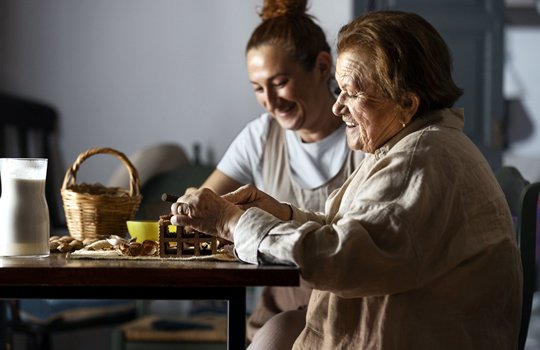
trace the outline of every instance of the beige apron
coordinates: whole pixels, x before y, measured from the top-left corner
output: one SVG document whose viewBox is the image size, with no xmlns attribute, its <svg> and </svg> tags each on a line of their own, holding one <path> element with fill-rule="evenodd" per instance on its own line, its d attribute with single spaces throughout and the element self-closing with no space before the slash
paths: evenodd
<svg viewBox="0 0 540 350">
<path fill-rule="evenodd" d="M 314 211 L 323 211 L 326 200 L 332 191 L 343 184 L 363 158 L 362 152 L 349 151 L 346 159 L 340 171 L 326 183 L 314 189 L 304 189 L 294 182 L 290 167 L 285 137 L 285 131 L 273 118 L 270 123 L 266 142 L 263 152 L 262 174 L 264 186 L 262 190 L 281 201 L 290 203 L 298 207 Z M 253 313 L 248 319 L 247 330 L 247 336 L 250 341 L 258 329 L 273 316 L 284 311 L 301 309 L 307 306 L 311 293 L 311 288 L 306 287 L 301 279 L 301 287 L 264 287 L 260 298 Z"/>
</svg>

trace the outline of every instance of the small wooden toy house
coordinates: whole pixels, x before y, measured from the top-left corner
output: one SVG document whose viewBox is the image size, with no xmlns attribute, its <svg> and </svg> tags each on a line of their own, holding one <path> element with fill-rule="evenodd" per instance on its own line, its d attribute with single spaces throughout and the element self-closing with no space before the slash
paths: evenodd
<svg viewBox="0 0 540 350">
<path fill-rule="evenodd" d="M 169 257 L 175 257 L 196 256 L 216 254 L 218 246 L 218 241 L 216 237 L 202 233 L 186 227 L 175 226 L 171 226 L 171 215 L 165 215 L 160 217 L 159 224 L 159 256 L 164 258 Z"/>
</svg>

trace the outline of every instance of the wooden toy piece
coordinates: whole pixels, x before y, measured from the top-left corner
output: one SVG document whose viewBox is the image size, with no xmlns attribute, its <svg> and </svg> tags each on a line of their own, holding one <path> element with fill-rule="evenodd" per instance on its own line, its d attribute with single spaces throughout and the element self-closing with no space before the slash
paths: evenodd
<svg viewBox="0 0 540 350">
<path fill-rule="evenodd" d="M 165 215 L 160 217 L 159 224 L 159 256 L 164 258 L 169 257 L 196 256 L 215 254 L 217 253 L 218 241 L 216 237 L 199 232 L 192 229 L 178 226 L 175 226 L 176 231 L 172 230 L 170 219 L 173 215 Z"/>
</svg>

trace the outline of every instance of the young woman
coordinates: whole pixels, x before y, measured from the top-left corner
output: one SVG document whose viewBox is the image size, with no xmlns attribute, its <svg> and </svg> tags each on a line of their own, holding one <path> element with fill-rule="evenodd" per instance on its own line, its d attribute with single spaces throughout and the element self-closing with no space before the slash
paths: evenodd
<svg viewBox="0 0 540 350">
<path fill-rule="evenodd" d="M 306 12 L 308 0 L 266 0 L 260 14 L 262 21 L 252 34 L 246 46 L 246 60 L 248 75 L 257 100 L 266 112 L 248 124 L 235 139 L 211 175 L 202 186 L 213 190 L 219 194 L 225 194 L 245 184 L 252 184 L 282 201 L 315 211 L 322 211 L 326 200 L 332 191 L 340 186 L 356 167 L 364 155 L 347 147 L 344 122 L 332 115 L 332 106 L 336 100 L 332 86 L 333 65 L 330 47 L 327 42 L 323 31 Z M 310 288 L 303 286 L 298 288 L 264 288 L 255 310 L 248 322 L 248 340 L 267 320 L 284 311 L 306 308 L 311 292 Z"/>
</svg>

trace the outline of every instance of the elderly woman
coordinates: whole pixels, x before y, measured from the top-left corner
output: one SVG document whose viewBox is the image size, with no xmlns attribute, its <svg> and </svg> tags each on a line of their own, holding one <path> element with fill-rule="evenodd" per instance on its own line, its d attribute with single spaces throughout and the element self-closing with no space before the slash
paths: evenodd
<svg viewBox="0 0 540 350">
<path fill-rule="evenodd" d="M 324 214 L 306 211 L 277 201 L 249 185 L 221 198 L 205 188 L 182 197 L 172 207 L 176 224 L 191 225 L 200 230 L 234 241 L 238 259 L 253 264 L 292 264 L 298 266 L 304 279 L 314 288 L 308 307 L 306 325 L 294 344 L 293 349 L 516 349 L 520 322 L 521 266 L 509 211 L 502 193 L 485 159 L 463 132 L 463 113 L 452 106 L 461 94 L 451 78 L 451 57 L 447 46 L 434 28 L 417 14 L 383 11 L 362 15 L 339 32 L 336 78 L 342 91 L 332 110 L 347 123 L 347 138 L 349 147 L 367 152 L 366 158 L 341 188 L 335 191 L 327 201 Z"/>
</svg>

